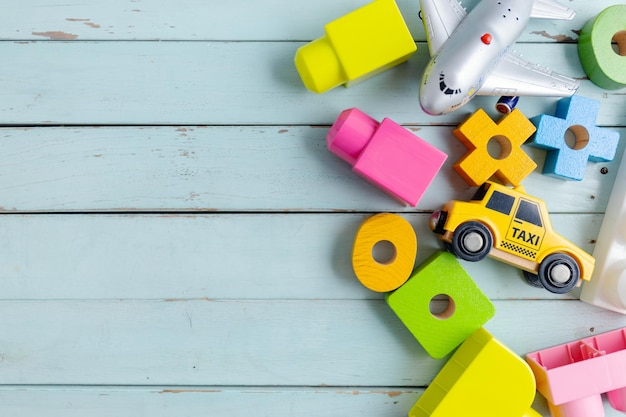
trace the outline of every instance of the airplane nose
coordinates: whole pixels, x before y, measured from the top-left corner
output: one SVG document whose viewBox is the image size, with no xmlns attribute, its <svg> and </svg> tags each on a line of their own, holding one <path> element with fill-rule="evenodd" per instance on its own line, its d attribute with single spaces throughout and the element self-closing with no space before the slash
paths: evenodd
<svg viewBox="0 0 626 417">
<path fill-rule="evenodd" d="M 426 105 L 420 100 L 420 106 L 423 112 L 431 116 L 434 116 L 441 115 L 434 112 Z"/>
<path fill-rule="evenodd" d="M 443 95 L 440 88 L 438 79 L 434 79 L 434 77 L 430 77 L 425 80 L 423 78 L 420 87 L 419 96 L 420 106 L 425 113 L 432 116 L 437 116 L 445 114 L 450 111 L 449 106 L 449 97 Z"/>
<path fill-rule="evenodd" d="M 420 104 L 421 109 L 428 115 L 435 116 L 442 115 L 443 111 L 437 107 L 435 102 L 433 93 L 429 93 L 427 86 L 423 85 L 421 89 L 419 98 Z"/>
</svg>

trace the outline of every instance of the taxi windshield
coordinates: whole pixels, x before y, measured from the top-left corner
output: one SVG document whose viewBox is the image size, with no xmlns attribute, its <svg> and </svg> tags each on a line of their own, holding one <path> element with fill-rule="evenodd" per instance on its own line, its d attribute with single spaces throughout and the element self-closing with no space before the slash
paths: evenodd
<svg viewBox="0 0 626 417">
<path fill-rule="evenodd" d="M 471 199 L 471 200 L 478 201 L 482 201 L 490 187 L 490 183 L 483 183 L 478 189 L 474 195 Z"/>
</svg>

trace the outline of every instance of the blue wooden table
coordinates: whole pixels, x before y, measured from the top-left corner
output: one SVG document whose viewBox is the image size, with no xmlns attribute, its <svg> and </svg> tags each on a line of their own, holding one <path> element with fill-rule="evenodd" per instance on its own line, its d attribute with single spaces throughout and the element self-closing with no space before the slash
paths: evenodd
<svg viewBox="0 0 626 417">
<path fill-rule="evenodd" d="M 466 151 L 450 131 L 471 113 L 483 107 L 495 118 L 493 97 L 477 98 L 462 110 L 443 117 L 429 117 L 418 108 L 418 83 L 428 55 L 416 0 L 397 1 L 419 48 L 410 61 L 357 86 L 317 95 L 306 91 L 292 63 L 296 48 L 322 35 L 324 24 L 366 3 L 362 0 L 299 2 L 290 1 L 144 0 L 29 0 L 5 5 L 0 16 L 0 237 L 0 416 L 151 416 L 404 416 L 445 362 L 430 358 L 378 295 L 361 286 L 351 270 L 351 247 L 358 224 L 375 212 L 398 212 L 414 226 L 419 240 L 418 264 L 440 248 L 426 223 L 430 213 L 449 199 L 466 199 L 474 191 L 450 168 Z M 567 1 L 578 13 L 573 21 L 532 21 L 515 48 L 530 59 L 583 81 L 578 94 L 601 101 L 598 124 L 619 131 L 623 139 L 614 162 L 590 164 L 582 182 L 562 181 L 533 172 L 524 182 L 528 192 L 547 201 L 556 230 L 591 253 L 626 142 L 626 103 L 623 90 L 603 91 L 585 78 L 575 44 L 582 24 L 615 1 Z M 340 111 L 355 106 L 378 119 L 388 117 L 403 124 L 450 156 L 417 209 L 404 207 L 352 173 L 349 166 L 326 150 L 324 136 Z M 497 314 L 485 327 L 519 355 L 626 325 L 626 317 L 576 300 L 579 293 L 556 295 L 527 285 L 518 270 L 489 259 L 463 266 L 494 303 Z M 557 98 L 524 98 L 518 106 L 527 117 L 554 112 Z M 541 168 L 545 151 L 524 147 Z M 546 402 L 538 395 L 535 407 L 547 417 Z M 607 416 L 619 415 L 607 407 Z"/>
</svg>

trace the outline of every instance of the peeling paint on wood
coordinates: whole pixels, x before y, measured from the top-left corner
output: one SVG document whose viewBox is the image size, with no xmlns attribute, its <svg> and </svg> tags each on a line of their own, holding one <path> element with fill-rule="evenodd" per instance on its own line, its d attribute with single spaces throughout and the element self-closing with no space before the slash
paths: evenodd
<svg viewBox="0 0 626 417">
<path fill-rule="evenodd" d="M 381 390 L 375 391 L 367 391 L 353 390 L 351 391 L 337 391 L 334 393 L 341 395 L 358 395 L 365 394 L 363 395 L 372 394 L 379 395 L 381 394 L 386 395 L 391 398 L 397 397 L 403 394 L 413 394 L 415 391 L 402 391 L 398 390 L 392 391 L 385 391 Z M 324 391 L 319 393 L 325 393 Z"/>
<path fill-rule="evenodd" d="M 546 31 L 534 31 L 530 33 L 533 34 L 540 35 L 546 38 L 552 39 L 560 43 L 576 42 L 577 41 L 573 38 L 569 36 L 561 34 L 559 35 L 551 35 Z"/>
<path fill-rule="evenodd" d="M 166 302 L 184 302 L 203 301 L 209 301 L 207 302 L 216 301 L 213 299 L 211 299 L 207 297 L 204 297 L 200 298 L 168 298 L 163 300 Z"/>
<path fill-rule="evenodd" d="M 178 390 L 172 389 L 167 389 L 159 392 L 161 394 L 171 394 L 192 393 L 221 393 L 222 391 L 223 390 L 209 389 L 176 389 Z"/>
<path fill-rule="evenodd" d="M 32 35 L 36 36 L 40 36 L 49 38 L 51 40 L 73 40 L 78 38 L 78 35 L 68 33 L 60 31 L 49 31 L 45 32 L 32 32 Z"/>
</svg>

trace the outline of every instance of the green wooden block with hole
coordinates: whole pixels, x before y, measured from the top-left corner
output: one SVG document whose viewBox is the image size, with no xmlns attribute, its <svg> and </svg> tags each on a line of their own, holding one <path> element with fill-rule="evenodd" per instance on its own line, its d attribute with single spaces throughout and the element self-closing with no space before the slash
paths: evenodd
<svg viewBox="0 0 626 417">
<path fill-rule="evenodd" d="M 404 285 L 386 296 L 387 303 L 431 357 L 438 359 L 450 353 L 475 331 L 483 326 L 495 313 L 495 308 L 488 298 L 480 289 L 454 256 L 447 252 L 437 252 L 418 267 Z"/>
</svg>

